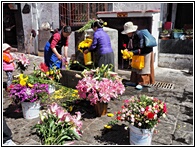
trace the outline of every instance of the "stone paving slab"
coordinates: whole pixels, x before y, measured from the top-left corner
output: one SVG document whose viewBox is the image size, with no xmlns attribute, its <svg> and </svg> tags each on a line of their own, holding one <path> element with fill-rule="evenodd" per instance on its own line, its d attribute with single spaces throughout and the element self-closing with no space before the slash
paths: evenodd
<svg viewBox="0 0 196 148">
<path fill-rule="evenodd" d="M 146 87 L 141 91 L 136 90 L 134 87 L 126 87 L 126 91 L 123 95 L 120 100 L 115 99 L 108 104 L 108 112 L 113 112 L 119 110 L 123 100 L 130 97 L 132 95 L 140 94 L 144 94 L 156 97 L 166 102 L 168 109 L 168 115 L 165 119 L 161 119 L 161 121 L 156 128 L 159 132 L 157 134 L 153 134 L 152 145 L 181 145 L 188 146 L 193 145 L 193 106 L 193 76 L 189 75 L 185 75 L 185 73 L 179 70 L 168 69 L 159 67 L 155 69 L 155 79 L 158 81 L 165 81 L 175 83 L 175 88 L 172 90 L 168 90 L 151 87 Z M 104 129 L 104 125 L 108 123 L 112 118 L 105 115 L 100 117 L 96 117 L 94 111 L 89 111 L 82 115 L 83 119 L 83 135 L 80 140 L 76 140 L 73 145 L 90 145 L 94 146 L 95 145 L 99 146 L 108 145 L 116 145 L 125 146 L 129 145 L 129 130 L 125 130 L 125 126 L 128 126 L 127 123 L 119 123 L 110 130 Z M 2 89 L 3 95 L 3 114 L 13 134 L 13 139 L 17 145 L 41 145 L 40 139 L 31 131 L 31 127 L 40 120 L 39 118 L 28 120 L 23 118 L 22 112 L 17 113 L 13 111 L 18 107 L 12 105 L 7 93 Z M 43 57 L 39 57 L 30 55 L 30 59 L 36 63 L 43 62 Z M 127 79 L 129 78 L 130 72 L 124 71 L 119 71 L 120 75 Z M 32 65 L 28 68 L 28 73 L 31 73 L 33 69 Z M 3 79 L 5 82 L 6 78 L 5 73 L 3 73 Z"/>
</svg>

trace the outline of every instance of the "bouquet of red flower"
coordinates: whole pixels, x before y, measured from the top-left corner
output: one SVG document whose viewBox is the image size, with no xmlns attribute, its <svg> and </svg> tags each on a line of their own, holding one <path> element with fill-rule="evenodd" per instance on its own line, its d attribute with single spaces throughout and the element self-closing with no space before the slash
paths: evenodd
<svg viewBox="0 0 196 148">
<path fill-rule="evenodd" d="M 59 82 L 59 81 L 62 76 L 61 71 L 60 73 L 60 69 L 58 69 L 54 66 L 53 68 L 49 69 L 49 67 L 47 67 L 45 63 L 40 63 L 39 68 L 40 69 L 36 69 L 34 66 L 34 75 L 35 75 L 44 79 L 49 80 L 54 80 L 55 82 Z"/>
<path fill-rule="evenodd" d="M 133 96 L 129 99 L 128 100 L 124 100 L 124 103 L 121 110 L 116 113 L 116 119 L 119 121 L 126 121 L 133 125 L 134 126 L 143 129 L 150 129 L 154 127 L 158 124 L 159 120 L 159 118 L 163 116 L 164 117 L 167 112 L 166 104 L 160 100 L 156 98 L 147 96 L 145 95 L 141 95 L 139 96 Z"/>
</svg>

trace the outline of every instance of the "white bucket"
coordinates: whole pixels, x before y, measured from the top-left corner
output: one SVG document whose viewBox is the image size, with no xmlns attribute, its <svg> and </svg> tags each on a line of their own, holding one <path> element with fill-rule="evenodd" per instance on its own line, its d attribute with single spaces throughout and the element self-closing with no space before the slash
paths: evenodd
<svg viewBox="0 0 196 148">
<path fill-rule="evenodd" d="M 155 128 L 151 129 L 141 129 L 136 127 L 132 125 L 129 126 L 130 134 L 129 132 L 130 136 L 129 134 L 130 144 L 133 145 L 151 145 L 152 137 L 154 129 Z"/>
<path fill-rule="evenodd" d="M 40 106 L 40 102 L 38 101 L 34 102 L 21 102 L 23 114 L 23 117 L 26 119 L 33 119 L 39 117 Z"/>
<path fill-rule="evenodd" d="M 49 91 L 48 89 L 49 93 L 50 94 L 51 94 L 55 92 L 55 86 L 53 85 L 49 85 L 48 87 Z"/>
</svg>

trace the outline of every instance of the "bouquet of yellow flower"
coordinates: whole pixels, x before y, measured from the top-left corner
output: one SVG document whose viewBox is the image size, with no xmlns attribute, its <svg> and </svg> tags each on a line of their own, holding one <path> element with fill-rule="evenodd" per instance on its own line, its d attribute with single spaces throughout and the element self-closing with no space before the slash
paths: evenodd
<svg viewBox="0 0 196 148">
<path fill-rule="evenodd" d="M 61 104 L 62 106 L 63 107 L 69 111 L 70 112 L 72 111 L 75 106 L 75 101 L 80 99 L 78 94 L 78 90 L 70 88 L 64 86 L 60 86 L 60 89 L 56 90 L 51 96 L 51 98 L 50 96 L 51 101 Z"/>
<path fill-rule="evenodd" d="M 128 59 L 132 59 L 133 55 L 133 52 L 131 52 L 126 49 L 125 50 L 121 50 L 122 56 L 122 58 L 127 60 Z"/>
<path fill-rule="evenodd" d="M 79 50 L 83 53 L 83 51 L 87 49 L 91 46 L 92 42 L 92 39 L 88 38 L 84 40 L 85 41 L 80 42 L 78 46 L 78 50 Z M 84 61 L 85 65 L 91 65 L 92 63 L 91 52 L 86 53 L 88 54 L 82 54 L 84 55 Z"/>
<path fill-rule="evenodd" d="M 91 46 L 92 42 L 92 39 L 88 38 L 79 43 L 78 47 L 78 51 L 79 49 L 83 54 L 83 50 L 87 49 Z"/>
</svg>

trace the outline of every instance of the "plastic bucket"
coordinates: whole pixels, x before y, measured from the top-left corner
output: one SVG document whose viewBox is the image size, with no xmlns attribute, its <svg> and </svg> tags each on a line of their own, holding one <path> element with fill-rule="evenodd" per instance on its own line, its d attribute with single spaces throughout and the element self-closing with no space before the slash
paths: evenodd
<svg viewBox="0 0 196 148">
<path fill-rule="evenodd" d="M 179 37 L 182 35 L 184 34 L 180 32 L 174 32 L 173 35 L 175 39 L 181 38 Z"/>
<path fill-rule="evenodd" d="M 88 54 L 83 54 L 84 58 L 84 64 L 86 65 L 90 65 L 92 63 L 91 52 L 86 53 Z"/>
<path fill-rule="evenodd" d="M 49 91 L 48 89 L 49 93 L 50 94 L 51 94 L 55 92 L 55 86 L 53 85 L 49 85 L 48 87 Z"/>
<path fill-rule="evenodd" d="M 136 127 L 132 125 L 130 125 L 129 128 L 130 131 L 129 135 L 130 133 L 129 138 L 131 146 L 132 145 L 151 145 L 152 137 L 154 129 L 155 128 L 151 129 L 141 129 Z"/>
<path fill-rule="evenodd" d="M 38 101 L 34 102 L 21 102 L 23 114 L 23 117 L 26 119 L 33 119 L 39 117 L 40 106 L 40 102 Z"/>
</svg>

